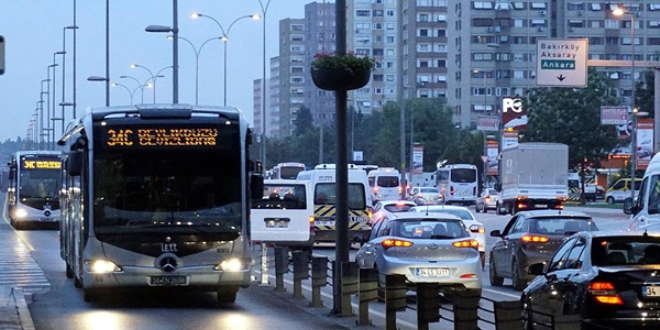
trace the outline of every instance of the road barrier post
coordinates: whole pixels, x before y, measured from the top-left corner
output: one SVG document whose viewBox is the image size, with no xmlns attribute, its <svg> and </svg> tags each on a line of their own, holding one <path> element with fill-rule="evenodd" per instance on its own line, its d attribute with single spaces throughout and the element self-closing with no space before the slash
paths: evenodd
<svg viewBox="0 0 660 330">
<path fill-rule="evenodd" d="M 268 270 L 268 248 L 266 243 L 265 242 L 261 242 L 262 253 L 261 260 L 261 285 L 268 285 L 269 283 Z"/>
<path fill-rule="evenodd" d="M 321 291 L 323 287 L 327 285 L 328 257 L 312 257 L 312 300 L 310 306 L 313 307 L 322 307 L 323 303 L 321 295 Z"/>
<path fill-rule="evenodd" d="M 358 267 L 357 263 L 353 262 L 341 262 L 341 307 L 342 305 L 341 317 L 352 316 L 351 296 L 358 293 Z"/>
<path fill-rule="evenodd" d="M 463 290 L 454 292 L 453 296 L 454 322 L 454 329 L 459 330 L 478 330 L 478 312 L 477 314 L 481 294 L 481 290 Z"/>
<path fill-rule="evenodd" d="M 493 301 L 495 322 L 496 329 L 522 330 L 522 324 L 521 320 L 522 310 L 522 306 L 520 301 Z"/>
<path fill-rule="evenodd" d="M 418 330 L 429 330 L 429 323 L 434 322 L 439 322 L 440 318 L 440 301 L 439 297 L 440 291 L 440 286 L 436 283 L 418 283 L 416 288 L 417 300 L 417 312 Z"/>
<path fill-rule="evenodd" d="M 407 308 L 406 297 L 407 288 L 406 285 L 406 279 L 405 275 L 382 275 L 384 278 L 384 283 L 385 291 L 384 289 L 386 316 L 386 330 L 396 330 L 396 311 L 403 311 Z"/>
<path fill-rule="evenodd" d="M 378 293 L 378 272 L 374 269 L 359 269 L 359 305 L 357 325 L 364 326 L 371 324 L 368 311 L 369 303 L 377 299 Z"/>
<path fill-rule="evenodd" d="M 275 291 L 279 291 L 282 292 L 286 291 L 284 284 L 284 276 L 288 271 L 288 247 L 275 247 L 275 262 L 276 284 Z"/>
<path fill-rule="evenodd" d="M 294 280 L 293 289 L 293 298 L 300 299 L 304 298 L 302 292 L 302 281 L 309 278 L 309 253 L 305 251 L 296 251 L 292 252 L 293 260 L 293 282 Z"/>
</svg>

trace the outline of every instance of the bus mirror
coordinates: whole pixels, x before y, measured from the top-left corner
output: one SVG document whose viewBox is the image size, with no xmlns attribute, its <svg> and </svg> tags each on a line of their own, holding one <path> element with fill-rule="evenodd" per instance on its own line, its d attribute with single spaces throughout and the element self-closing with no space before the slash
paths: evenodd
<svg viewBox="0 0 660 330">
<path fill-rule="evenodd" d="M 83 155 L 81 151 L 73 151 L 68 155 L 67 162 L 67 169 L 68 175 L 73 176 L 79 176 L 81 175 Z"/>
<path fill-rule="evenodd" d="M 494 185 L 494 189 L 498 192 L 502 191 L 501 190 L 501 184 L 499 183 L 495 183 Z"/>
<path fill-rule="evenodd" d="M 257 199 L 259 200 L 263 198 L 264 186 L 264 180 L 263 176 L 259 175 L 252 174 L 251 177 L 250 183 L 251 197 L 253 199 Z"/>
</svg>

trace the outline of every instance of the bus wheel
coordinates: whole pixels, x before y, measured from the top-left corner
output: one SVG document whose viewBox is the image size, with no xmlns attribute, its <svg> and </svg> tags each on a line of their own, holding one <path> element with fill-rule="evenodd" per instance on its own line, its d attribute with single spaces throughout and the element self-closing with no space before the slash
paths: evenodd
<svg viewBox="0 0 660 330">
<path fill-rule="evenodd" d="M 74 274 L 73 280 L 74 278 L 74 287 L 77 288 L 82 288 L 82 283 Z"/>
<path fill-rule="evenodd" d="M 223 304 L 230 303 L 234 303 L 236 299 L 238 288 L 238 287 L 231 286 L 228 286 L 224 287 L 219 287 L 217 290 L 217 295 L 218 303 Z"/>
<path fill-rule="evenodd" d="M 66 277 L 69 278 L 73 278 L 74 276 L 74 274 L 68 262 L 66 262 Z"/>
</svg>

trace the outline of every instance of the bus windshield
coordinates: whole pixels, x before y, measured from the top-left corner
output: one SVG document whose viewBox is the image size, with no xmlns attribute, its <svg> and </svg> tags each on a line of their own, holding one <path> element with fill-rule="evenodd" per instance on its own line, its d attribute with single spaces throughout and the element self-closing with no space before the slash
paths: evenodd
<svg viewBox="0 0 660 330">
<path fill-rule="evenodd" d="M 452 169 L 451 174 L 451 181 L 461 183 L 466 183 L 475 182 L 476 180 L 476 171 L 473 169 Z"/>
<path fill-rule="evenodd" d="M 134 232 L 141 232 L 148 228 L 151 232 L 177 233 L 203 230 L 207 232 L 240 232 L 242 227 L 242 189 L 240 161 L 240 150 L 207 150 L 196 153 L 168 150 L 133 152 L 108 152 L 99 154 L 94 161 L 94 225 L 97 233 Z"/>
<path fill-rule="evenodd" d="M 23 203 L 30 200 L 52 200 L 59 198 L 60 181 L 61 182 L 59 169 L 35 169 L 25 170 L 20 172 L 20 188 L 19 197 Z"/>
<path fill-rule="evenodd" d="M 304 167 L 296 166 L 282 166 L 280 169 L 280 178 L 283 179 L 296 179 L 299 172 L 300 172 L 306 169 Z"/>
<path fill-rule="evenodd" d="M 318 205 L 335 205 L 337 200 L 336 193 L 336 188 L 334 183 L 320 183 L 316 185 L 314 203 Z M 366 209 L 366 205 L 364 185 L 359 183 L 349 183 L 348 188 L 348 205 L 349 209 L 358 210 L 362 210 Z"/>
</svg>

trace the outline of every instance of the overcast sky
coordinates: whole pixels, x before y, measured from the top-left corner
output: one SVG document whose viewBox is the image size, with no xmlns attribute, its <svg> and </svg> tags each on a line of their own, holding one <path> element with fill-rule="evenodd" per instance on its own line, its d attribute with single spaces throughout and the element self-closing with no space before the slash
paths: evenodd
<svg viewBox="0 0 660 330">
<path fill-rule="evenodd" d="M 63 27 L 73 25 L 73 0 L 0 0 L 0 33 L 5 39 L 5 74 L 0 76 L 0 140 L 25 138 L 30 120 L 40 98 L 42 80 L 47 78 L 48 66 L 53 63 L 54 53 L 63 50 Z M 131 62 L 147 67 L 156 75 L 159 70 L 172 64 L 172 42 L 166 39 L 166 34 L 145 32 L 145 26 L 154 24 L 172 26 L 172 0 L 110 0 L 110 80 L 125 85 L 132 90 L 138 86 L 137 82 L 120 76 L 132 76 L 143 82 L 150 77 L 146 70 L 129 68 Z M 77 0 L 77 110 L 78 118 L 88 107 L 105 106 L 105 86 L 103 82 L 87 82 L 87 76 L 105 76 L 105 0 Z M 229 32 L 228 50 L 228 95 L 227 104 L 241 108 L 251 122 L 253 101 L 253 80 L 262 77 L 262 40 L 263 22 L 246 19 L 236 22 Z M 198 48 L 204 41 L 222 34 L 217 24 L 206 18 L 191 19 L 190 13 L 198 12 L 212 16 L 226 29 L 237 18 L 254 13 L 261 14 L 261 7 L 258 0 L 178 0 L 179 35 L 188 39 Z M 204 47 L 199 56 L 199 103 L 206 105 L 223 105 L 223 42 L 213 40 Z M 304 6 L 313 0 L 271 0 L 266 19 L 267 59 L 278 54 L 278 25 L 282 18 L 304 18 Z M 179 103 L 195 104 L 195 54 L 189 44 L 182 40 L 179 43 Z M 156 94 L 158 104 L 172 102 L 172 69 L 166 69 L 161 72 L 165 77 L 157 79 Z M 66 30 L 66 102 L 72 102 L 73 33 Z M 111 105 L 130 105 L 129 91 L 121 87 L 110 87 Z M 56 55 L 56 100 L 57 105 L 62 101 L 62 55 Z M 144 103 L 153 103 L 152 89 L 144 89 Z M 141 103 L 141 92 L 138 88 L 134 96 L 135 103 Z M 67 123 L 72 117 L 72 107 L 65 108 Z M 56 105 L 56 117 L 61 117 L 61 107 Z M 61 124 L 57 122 L 56 131 L 59 137 Z"/>
</svg>

